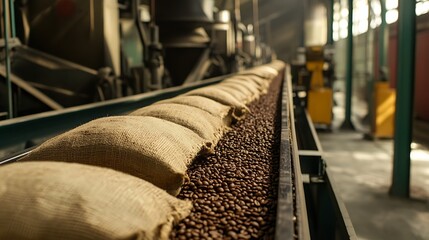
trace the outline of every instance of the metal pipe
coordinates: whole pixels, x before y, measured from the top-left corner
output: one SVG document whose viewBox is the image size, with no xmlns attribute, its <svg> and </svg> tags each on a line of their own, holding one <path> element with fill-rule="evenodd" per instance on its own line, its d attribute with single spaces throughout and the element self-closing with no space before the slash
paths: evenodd
<svg viewBox="0 0 429 240">
<path fill-rule="evenodd" d="M 387 36 L 386 25 L 387 27 L 386 20 L 386 11 L 385 0 L 380 0 L 381 10 L 381 23 L 379 28 L 378 37 L 379 43 L 378 41 L 379 47 L 378 51 L 379 69 L 382 70 L 386 65 L 386 58 Z M 379 80 L 381 77 L 379 74 Z"/>
<path fill-rule="evenodd" d="M 266 32 L 266 44 L 269 46 L 273 46 L 272 41 L 272 30 L 271 21 L 267 21 L 265 26 Z"/>
<path fill-rule="evenodd" d="M 155 7 L 155 0 L 151 0 L 150 3 L 150 26 L 154 26 L 155 24 L 155 16 L 156 18 L 155 14 L 156 14 L 155 10 L 156 12 Z"/>
<path fill-rule="evenodd" d="M 373 49 L 373 32 L 370 25 L 372 19 L 373 13 L 371 5 L 371 0 L 367 0 L 368 10 L 367 33 L 365 36 L 365 58 L 364 56 L 365 62 L 365 73 L 367 80 L 367 92 L 366 97 L 368 100 L 368 112 L 366 116 L 368 120 L 370 118 L 371 124 L 370 133 L 374 132 L 375 127 L 372 123 L 372 119 L 374 119 L 375 113 L 374 99 L 373 95 L 374 91 L 374 82 L 373 67 L 372 69 L 373 64 L 371 59 L 374 59 L 374 54 L 369 50 Z"/>
<path fill-rule="evenodd" d="M 241 21 L 241 9 L 240 0 L 234 0 L 234 11 L 235 19 L 237 23 Z"/>
<path fill-rule="evenodd" d="M 300 22 L 301 20 L 301 26 L 305 26 L 306 18 L 305 10 L 303 9 L 308 9 L 307 6 L 308 5 L 307 1 L 301 1 L 301 7 L 302 11 L 300 13 L 301 17 Z M 304 28 L 302 28 L 300 32 L 300 45 L 301 47 L 305 47 L 306 35 Z"/>
<path fill-rule="evenodd" d="M 11 32 L 11 38 L 15 38 L 16 36 L 15 24 L 14 7 L 14 0 L 10 0 L 9 3 L 10 18 Z"/>
<path fill-rule="evenodd" d="M 238 57 L 241 52 L 242 52 L 243 46 L 243 35 L 239 25 L 241 24 L 241 7 L 240 0 L 234 0 L 233 5 L 234 17 L 233 17 L 234 47 L 235 47 L 234 52 L 235 57 L 233 62 L 232 63 L 231 71 L 234 72 L 238 71 L 241 67 L 240 61 Z"/>
<path fill-rule="evenodd" d="M 415 52 L 416 30 L 416 21 L 415 8 L 416 2 L 408 0 L 399 0 L 398 36 L 398 58 L 397 79 L 396 94 L 397 92 L 396 105 L 395 128 L 393 169 L 392 184 L 390 190 L 390 194 L 394 196 L 408 198 L 410 194 L 410 157 L 412 137 L 413 103 L 415 72 Z"/>
<path fill-rule="evenodd" d="M 334 12 L 334 1 L 336 0 L 328 0 L 328 18 L 327 39 L 327 44 L 329 45 L 333 45 L 334 42 L 333 37 L 333 28 L 334 16 L 333 18 Z"/>
<path fill-rule="evenodd" d="M 143 58 L 146 62 L 148 59 L 148 53 L 147 49 L 149 40 L 147 36 L 142 23 L 141 23 L 139 7 L 140 5 L 140 0 L 136 0 L 132 1 L 133 5 L 132 5 L 135 24 L 138 31 L 138 35 L 142 45 L 143 49 Z"/>
<path fill-rule="evenodd" d="M 347 66 L 346 73 L 346 82 L 345 105 L 345 119 L 342 125 L 342 129 L 354 129 L 354 127 L 351 119 L 352 111 L 352 95 L 353 73 L 353 0 L 348 0 L 348 26 L 347 49 L 347 57 L 346 61 Z"/>
<path fill-rule="evenodd" d="M 89 7 L 90 11 L 89 9 L 90 17 L 90 34 L 92 35 L 94 31 L 95 27 L 94 16 L 95 12 L 94 14 L 94 0 L 90 0 L 89 3 Z"/>
<path fill-rule="evenodd" d="M 5 51 L 5 65 L 6 69 L 5 70 L 6 74 L 5 75 L 7 88 L 8 100 L 8 118 L 13 118 L 13 106 L 12 85 L 10 77 L 11 68 L 10 64 L 9 47 L 9 41 L 8 16 L 7 12 L 8 12 L 7 4 L 7 0 L 2 0 L 3 12 L 4 33 Z"/>
<path fill-rule="evenodd" d="M 253 22 L 254 30 L 255 40 L 256 46 L 259 46 L 260 41 L 259 28 L 259 9 L 258 0 L 254 0 L 252 1 L 253 11 Z"/>
</svg>

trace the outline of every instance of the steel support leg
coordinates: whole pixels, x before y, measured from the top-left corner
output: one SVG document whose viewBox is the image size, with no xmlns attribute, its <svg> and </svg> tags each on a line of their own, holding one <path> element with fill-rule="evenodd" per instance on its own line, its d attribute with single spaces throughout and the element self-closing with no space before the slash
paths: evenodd
<svg viewBox="0 0 429 240">
<path fill-rule="evenodd" d="M 386 68 L 386 63 L 387 41 L 388 43 L 387 35 L 386 26 L 387 28 L 386 19 L 386 11 L 385 0 L 380 0 L 381 10 L 381 18 L 382 20 L 379 28 L 378 37 L 378 42 L 379 46 L 378 53 L 378 57 L 379 69 L 382 70 L 385 66 Z M 380 75 L 379 78 L 381 77 Z"/>
<path fill-rule="evenodd" d="M 348 0 L 348 32 L 347 43 L 346 76 L 346 81 L 345 104 L 345 119 L 341 127 L 342 129 L 346 129 L 353 130 L 354 126 L 351 119 L 352 111 L 352 96 L 353 74 L 353 0 Z"/>
<path fill-rule="evenodd" d="M 398 76 L 396 89 L 397 93 L 395 127 L 393 172 L 392 183 L 390 190 L 391 195 L 401 197 L 409 197 L 410 191 L 410 156 L 412 136 L 413 102 L 415 67 L 415 40 L 416 28 L 415 1 L 405 0 L 399 0 L 399 7 L 398 32 L 398 63 L 397 76 Z"/>
<path fill-rule="evenodd" d="M 10 20 L 11 34 L 11 38 L 15 38 L 16 37 L 15 18 L 14 13 L 15 15 L 14 4 L 14 0 L 9 0 L 9 8 Z"/>
</svg>

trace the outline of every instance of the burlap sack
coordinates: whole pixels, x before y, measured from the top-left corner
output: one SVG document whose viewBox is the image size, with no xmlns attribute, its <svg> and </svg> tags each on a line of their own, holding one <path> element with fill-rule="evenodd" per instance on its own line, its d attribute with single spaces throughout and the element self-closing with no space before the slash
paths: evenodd
<svg viewBox="0 0 429 240">
<path fill-rule="evenodd" d="M 256 85 L 257 85 L 262 94 L 266 94 L 270 85 L 271 81 L 271 80 L 260 77 L 255 75 L 245 74 L 238 74 L 233 77 L 232 78 L 232 79 L 236 79 L 243 80 L 251 82 Z"/>
<path fill-rule="evenodd" d="M 250 102 L 254 101 L 254 100 L 259 98 L 260 94 L 260 90 L 258 88 L 253 82 L 249 81 L 237 80 L 231 79 L 227 79 L 218 84 L 221 86 L 225 86 L 230 87 L 239 91 L 243 93 L 247 96 L 247 101 Z"/>
<path fill-rule="evenodd" d="M 149 106 L 139 109 L 129 114 L 132 116 L 148 116 L 155 117 L 175 123 L 187 128 L 198 134 L 202 138 L 209 142 L 214 146 L 226 130 L 231 124 L 231 118 L 225 118 L 217 117 L 199 108 L 175 103 L 164 103 Z"/>
<path fill-rule="evenodd" d="M 212 86 L 213 88 L 218 89 L 222 91 L 226 92 L 242 103 L 247 104 L 250 102 L 250 98 L 249 94 L 247 94 L 239 89 L 238 88 L 229 86 L 223 85 L 220 83 Z"/>
<path fill-rule="evenodd" d="M 255 82 L 246 76 L 242 76 L 238 77 L 234 77 L 228 78 L 224 80 L 221 82 L 222 84 L 229 83 L 241 85 L 244 87 L 254 95 L 260 95 L 262 89 L 264 89 L 260 86 L 263 84 L 257 83 Z"/>
<path fill-rule="evenodd" d="M 239 119 L 243 118 L 246 113 L 250 111 L 249 110 L 245 105 L 245 104 L 239 101 L 239 100 L 229 93 L 221 89 L 217 88 L 214 86 L 208 86 L 210 87 L 205 87 L 194 90 L 191 91 L 183 95 L 188 96 L 200 96 L 208 98 L 218 102 L 224 105 L 226 105 L 234 108 L 235 109 L 234 114 L 234 118 Z"/>
<path fill-rule="evenodd" d="M 275 60 L 269 64 L 268 65 L 273 68 L 280 72 L 280 71 L 284 70 L 285 66 L 285 63 L 283 61 L 277 60 Z"/>
<path fill-rule="evenodd" d="M 59 161 L 80 163 L 110 168 L 127 173 L 146 180 L 176 196 L 185 180 L 187 167 L 196 156 L 210 144 L 191 130 L 177 124 L 161 119 L 150 117 L 126 116 L 117 116 L 97 119 L 47 141 L 33 151 L 22 160 L 27 161 Z"/>
<path fill-rule="evenodd" d="M 192 206 L 190 202 L 183 201 L 171 196 L 164 191 L 145 181 L 113 170 L 86 165 L 54 162 L 19 162 L 0 167 L 0 239 L 9 240 L 33 239 L 54 240 L 75 240 L 89 239 L 93 240 L 120 239 L 138 240 L 145 239 L 167 239 L 171 231 L 173 222 L 177 222 L 189 215 Z"/>
<path fill-rule="evenodd" d="M 269 66 L 270 65 L 264 65 L 256 67 L 250 69 L 239 72 L 238 74 L 243 75 L 253 75 L 266 79 L 272 79 L 277 76 L 279 72 L 274 68 Z"/>
<path fill-rule="evenodd" d="M 257 71 L 268 76 L 268 78 L 272 79 L 278 75 L 279 74 L 278 70 L 269 65 L 261 65 L 263 66 L 259 66 L 252 69 L 253 71 Z"/>
<path fill-rule="evenodd" d="M 220 103 L 208 98 L 199 96 L 185 96 L 181 95 L 176 97 L 154 103 L 153 105 L 169 103 L 181 104 L 198 108 L 203 110 L 215 116 L 220 118 L 225 119 L 226 122 L 230 122 L 233 115 L 234 109 L 231 107 Z"/>
<path fill-rule="evenodd" d="M 242 80 L 251 82 L 258 86 L 258 88 L 261 92 L 261 93 L 265 94 L 267 91 L 271 81 L 267 79 L 262 78 L 255 75 L 241 75 L 239 74 L 235 76 L 230 78 L 230 79 L 237 80 Z"/>
</svg>

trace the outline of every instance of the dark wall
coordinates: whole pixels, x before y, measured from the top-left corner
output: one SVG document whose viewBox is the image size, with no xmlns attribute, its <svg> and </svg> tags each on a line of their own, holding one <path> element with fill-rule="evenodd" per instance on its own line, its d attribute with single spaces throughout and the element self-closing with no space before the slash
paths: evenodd
<svg viewBox="0 0 429 240">
<path fill-rule="evenodd" d="M 428 79 L 429 73 L 429 68 L 427 67 L 429 60 L 429 25 L 427 24 L 429 21 L 429 14 L 425 14 L 417 17 L 416 49 L 415 54 L 415 80 L 414 103 L 414 114 L 416 117 L 425 121 L 429 121 L 429 93 L 428 95 L 429 83 Z M 389 50 L 388 54 L 389 62 L 389 74 L 392 87 L 396 87 L 397 77 L 397 66 L 398 42 L 397 23 L 390 25 Z"/>
<path fill-rule="evenodd" d="M 265 42 L 272 46 L 278 56 L 278 58 L 287 61 L 292 60 L 295 56 L 296 49 L 303 45 L 304 33 L 304 8 L 306 0 L 259 0 L 259 13 L 260 25 L 261 41 Z M 243 22 L 246 24 L 252 23 L 252 1 L 242 1 L 241 13 Z"/>
</svg>

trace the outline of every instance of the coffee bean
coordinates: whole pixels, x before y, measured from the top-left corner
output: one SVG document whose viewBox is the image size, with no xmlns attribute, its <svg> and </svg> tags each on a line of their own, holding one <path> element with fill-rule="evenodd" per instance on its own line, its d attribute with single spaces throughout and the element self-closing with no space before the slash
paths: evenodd
<svg viewBox="0 0 429 240">
<path fill-rule="evenodd" d="M 259 226 L 258 222 L 253 221 L 252 223 L 251 221 L 251 225 L 252 225 L 257 228 L 259 227 Z"/>
<path fill-rule="evenodd" d="M 233 231 L 229 231 L 228 233 L 228 237 L 229 236 L 233 239 L 238 239 L 238 235 Z"/>
<path fill-rule="evenodd" d="M 248 105 L 251 112 L 242 120 L 235 122 L 229 131 L 222 136 L 211 155 L 197 157 L 189 167 L 188 172 L 190 180 L 184 184 L 178 198 L 192 201 L 194 207 L 190 215 L 175 226 L 170 236 L 171 239 L 223 239 L 227 238 L 234 239 L 247 239 L 274 238 L 274 229 L 276 216 L 279 160 L 280 136 L 279 97 L 281 83 L 278 79 L 272 82 L 268 94 L 262 96 L 257 100 Z"/>
<path fill-rule="evenodd" d="M 241 212 L 242 210 L 242 209 L 238 204 L 236 207 L 237 212 Z"/>
</svg>

